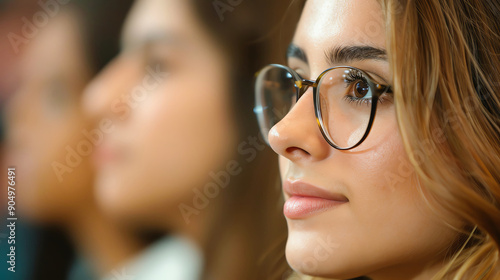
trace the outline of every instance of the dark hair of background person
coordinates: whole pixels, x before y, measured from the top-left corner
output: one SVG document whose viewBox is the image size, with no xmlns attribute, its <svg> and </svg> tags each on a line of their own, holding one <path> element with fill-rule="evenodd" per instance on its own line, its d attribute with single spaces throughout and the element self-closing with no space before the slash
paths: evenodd
<svg viewBox="0 0 500 280">
<path fill-rule="evenodd" d="M 86 57 L 93 74 L 97 74 L 103 67 L 119 53 L 120 34 L 123 22 L 134 0 L 109 0 L 105 1 L 93 0 L 73 0 L 65 5 L 61 5 L 60 9 L 72 9 L 77 17 L 78 22 L 81 27 L 81 35 L 85 43 Z M 75 253 L 73 247 L 65 234 L 60 229 L 52 227 L 45 227 L 39 233 L 39 244 L 36 249 L 35 266 L 32 273 L 32 280 L 48 280 L 67 279 L 72 262 L 75 258 Z"/>
<path fill-rule="evenodd" d="M 230 1 L 190 0 L 202 23 L 229 58 L 231 70 L 233 114 L 237 120 L 239 137 L 239 143 L 244 143 L 249 136 L 258 137 L 259 131 L 256 119 L 252 109 L 254 105 L 254 77 L 256 72 L 266 64 L 284 62 L 286 49 L 291 40 L 303 3 L 291 5 L 293 0 L 252 0 Z M 224 205 L 212 231 L 211 246 L 205 250 L 207 263 L 204 275 L 210 275 L 211 270 L 224 264 L 224 259 L 217 258 L 220 246 L 224 242 L 223 229 L 232 226 L 243 226 L 246 230 L 243 237 L 245 244 L 241 253 L 247 255 L 245 269 L 240 275 L 247 275 L 246 279 L 282 279 L 289 268 L 284 257 L 284 247 L 287 235 L 286 223 L 282 213 L 282 198 L 279 180 L 277 157 L 266 144 L 266 150 L 259 151 L 257 157 L 251 162 L 242 166 L 243 172 L 231 180 L 232 188 L 224 189 Z M 221 10 L 215 8 L 216 2 L 227 4 L 227 8 L 220 18 Z M 259 144 L 265 145 L 260 139 Z M 247 162 L 243 159 L 237 162 Z"/>
<path fill-rule="evenodd" d="M 94 0 L 72 0 L 70 6 L 75 8 L 80 12 L 82 23 L 84 40 L 87 44 L 86 48 L 88 51 L 89 64 L 91 65 L 94 74 L 96 74 L 108 64 L 118 53 L 120 49 L 120 40 L 123 23 L 134 1 L 132 0 L 108 0 L 104 1 Z"/>
</svg>

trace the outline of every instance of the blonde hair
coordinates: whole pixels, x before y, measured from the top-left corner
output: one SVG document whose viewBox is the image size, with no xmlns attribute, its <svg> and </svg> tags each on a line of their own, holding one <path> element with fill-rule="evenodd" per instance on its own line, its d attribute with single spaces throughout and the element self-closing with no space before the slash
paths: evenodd
<svg viewBox="0 0 500 280">
<path fill-rule="evenodd" d="M 465 224 L 464 228 L 457 230 L 460 234 L 445 266 L 433 279 L 499 279 L 500 209 L 500 101 L 497 92 L 500 88 L 500 4 L 494 0 L 472 1 L 462 0 L 413 0 L 407 1 L 383 0 L 382 5 L 386 19 L 388 52 L 392 70 L 396 109 L 401 134 L 406 150 L 420 183 L 422 193 L 432 208 L 451 213 Z"/>
</svg>

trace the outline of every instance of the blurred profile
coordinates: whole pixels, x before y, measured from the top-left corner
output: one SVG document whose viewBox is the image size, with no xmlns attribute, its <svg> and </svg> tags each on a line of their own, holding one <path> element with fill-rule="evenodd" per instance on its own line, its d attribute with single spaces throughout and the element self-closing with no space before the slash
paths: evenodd
<svg viewBox="0 0 500 280">
<path fill-rule="evenodd" d="M 103 5 L 95 1 L 74 1 L 64 5 L 54 1 L 40 2 L 33 1 L 31 8 L 21 19 L 23 25 L 8 34 L 11 46 L 17 54 L 15 58 L 19 66 L 17 87 L 10 97 L 5 107 L 6 138 L 4 163 L 17 169 L 16 208 L 19 215 L 19 223 L 29 223 L 37 227 L 38 246 L 28 253 L 39 256 L 30 270 L 30 279 L 93 279 L 107 273 L 142 247 L 141 242 L 107 218 L 99 209 L 94 198 L 93 178 L 94 173 L 88 156 L 92 148 L 85 134 L 92 125 L 82 112 L 81 103 L 82 92 L 91 78 L 116 52 L 117 44 L 110 35 L 118 31 L 127 9 L 127 1 L 114 2 Z M 98 30 L 98 24 L 105 26 L 107 30 Z M 47 20 L 43 22 L 39 20 L 44 14 Z M 26 30 L 31 30 L 31 36 L 26 36 Z M 29 242 L 18 238 L 17 243 Z M 101 45 L 97 47 L 96 38 Z M 19 266 L 18 270 L 27 269 Z"/>
<path fill-rule="evenodd" d="M 164 237 L 135 257 L 124 268 L 127 274 L 140 279 L 273 279 L 263 267 L 277 264 L 261 260 L 275 242 L 287 234 L 279 207 L 279 194 L 276 159 L 265 146 L 253 115 L 253 76 L 264 60 L 275 58 L 280 44 L 271 38 L 270 34 L 286 39 L 288 34 L 279 27 L 290 1 L 242 1 L 224 5 L 211 1 L 137 0 L 126 20 L 122 35 L 122 51 L 89 86 L 85 94 L 84 109 L 95 121 L 95 134 L 105 135 L 94 156 L 97 167 L 96 193 L 99 204 L 105 212 L 120 222 L 137 231 L 155 231 L 163 233 Z M 284 267 L 270 269 L 280 276 Z"/>
</svg>

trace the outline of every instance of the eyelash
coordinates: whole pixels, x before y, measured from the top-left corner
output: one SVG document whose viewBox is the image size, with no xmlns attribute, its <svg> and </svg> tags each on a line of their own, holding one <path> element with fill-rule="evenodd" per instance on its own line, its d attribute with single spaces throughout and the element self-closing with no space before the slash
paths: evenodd
<svg viewBox="0 0 500 280">
<path fill-rule="evenodd" d="M 356 105 L 367 105 L 371 104 L 372 100 L 371 98 L 369 99 L 358 98 L 351 96 L 345 96 L 344 98 L 347 102 L 352 103 L 356 103 Z M 379 101 L 380 103 L 380 100 Z"/>
<path fill-rule="evenodd" d="M 360 71 L 356 70 L 353 70 L 349 71 L 347 76 L 345 77 L 345 81 L 349 83 L 348 85 L 349 85 L 359 80 L 360 80 L 365 83 L 368 83 L 366 78 L 365 77 Z"/>
<path fill-rule="evenodd" d="M 368 82 L 365 76 L 359 71 L 350 71 L 348 77 L 346 77 L 346 83 L 347 81 L 346 87 L 350 86 L 355 82 L 359 80 L 363 82 L 368 84 Z M 370 97 L 369 99 L 357 98 L 353 96 L 345 96 L 344 99 L 350 103 L 355 102 L 357 106 L 358 105 L 365 105 L 363 104 L 369 105 L 372 103 L 372 99 Z M 382 104 L 386 102 L 390 102 L 392 99 L 392 91 L 388 91 L 380 96 L 379 95 L 378 102 L 380 104 Z"/>
<path fill-rule="evenodd" d="M 355 82 L 359 80 L 367 84 L 368 84 L 368 82 L 365 76 L 361 71 L 352 69 L 354 70 L 348 72 L 345 78 L 346 84 L 346 88 L 350 86 Z M 370 97 L 370 99 L 356 98 L 357 97 L 347 95 L 344 98 L 347 102 L 352 103 L 356 103 L 356 105 L 370 105 L 372 100 Z M 385 94 L 381 96 L 379 96 L 378 101 L 379 104 L 385 103 L 386 101 L 390 101 L 390 98 L 388 98 L 384 97 Z M 299 70 L 294 68 L 293 70 L 297 73 L 300 78 L 303 79 L 302 75 L 300 75 L 297 71 Z"/>
<path fill-rule="evenodd" d="M 346 88 L 347 88 L 351 86 L 357 81 L 362 81 L 363 83 L 368 84 L 368 82 L 365 76 L 360 71 L 356 70 L 352 70 L 348 72 L 348 73 L 344 78 L 345 83 L 346 81 Z M 346 95 L 344 98 L 347 102 L 352 103 L 356 103 L 356 105 L 370 105 L 372 101 L 372 99 L 358 98 L 354 96 Z"/>
</svg>

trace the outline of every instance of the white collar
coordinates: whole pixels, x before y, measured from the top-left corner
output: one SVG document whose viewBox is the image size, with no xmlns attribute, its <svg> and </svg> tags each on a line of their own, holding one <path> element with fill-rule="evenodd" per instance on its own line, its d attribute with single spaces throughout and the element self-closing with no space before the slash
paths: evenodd
<svg viewBox="0 0 500 280">
<path fill-rule="evenodd" d="M 185 238 L 177 236 L 168 236 L 156 242 L 146 249 L 137 257 L 121 268 L 113 270 L 102 280 L 195 280 L 199 280 L 201 276 L 203 265 L 203 259 L 202 254 L 198 248 L 189 240 Z"/>
</svg>

